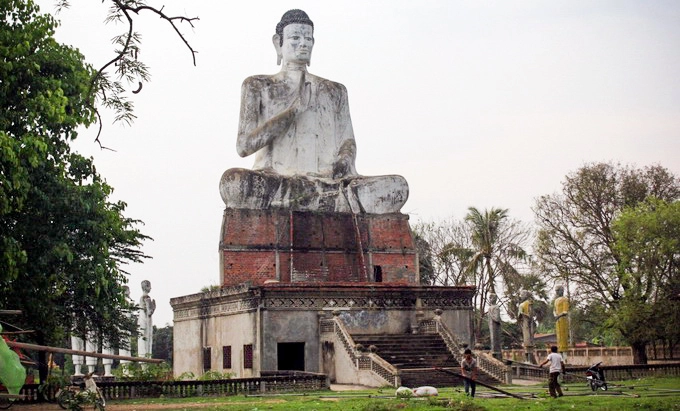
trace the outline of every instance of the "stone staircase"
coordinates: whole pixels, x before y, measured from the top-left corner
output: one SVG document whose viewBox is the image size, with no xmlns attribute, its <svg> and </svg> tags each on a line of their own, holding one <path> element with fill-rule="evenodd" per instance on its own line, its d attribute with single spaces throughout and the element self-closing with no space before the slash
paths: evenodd
<svg viewBox="0 0 680 411">
<path fill-rule="evenodd" d="M 460 373 L 460 364 L 449 351 L 443 339 L 437 334 L 352 334 L 352 338 L 356 344 L 361 344 L 367 349 L 371 346 L 375 346 L 375 353 L 395 367 L 400 371 L 402 386 L 414 388 L 420 386 L 448 387 L 455 386 L 462 386 L 463 382 L 461 378 L 439 371 L 433 370 L 432 367 L 451 368 L 455 373 Z M 494 384 L 498 382 L 479 370 L 478 377 L 480 381 Z"/>
</svg>

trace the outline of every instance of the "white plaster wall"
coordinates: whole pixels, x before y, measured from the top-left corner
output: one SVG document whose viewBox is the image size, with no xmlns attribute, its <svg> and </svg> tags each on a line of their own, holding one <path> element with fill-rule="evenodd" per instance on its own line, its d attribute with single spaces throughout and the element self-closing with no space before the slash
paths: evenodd
<svg viewBox="0 0 680 411">
<path fill-rule="evenodd" d="M 192 372 L 197 376 L 203 375 L 203 344 L 201 340 L 201 323 L 205 321 L 205 345 L 211 347 L 211 369 L 215 371 L 235 373 L 235 378 L 245 378 L 256 376 L 259 371 L 252 369 L 244 369 L 243 365 L 244 355 L 243 345 L 253 344 L 253 359 L 254 367 L 257 367 L 257 349 L 255 328 L 256 324 L 256 312 L 251 312 L 210 318 L 205 320 L 195 319 L 175 321 L 173 332 L 173 375 L 178 376 L 184 372 Z M 232 360 L 232 368 L 223 369 L 223 346 L 231 346 Z"/>
<path fill-rule="evenodd" d="M 173 373 L 175 378 L 184 372 L 192 372 L 197 376 L 202 374 L 202 347 L 200 341 L 200 320 L 175 321 L 173 328 Z"/>
<path fill-rule="evenodd" d="M 244 363 L 244 351 L 243 346 L 249 344 L 253 344 L 253 359 L 254 367 L 257 367 L 258 346 L 256 340 L 256 312 L 250 312 L 209 319 L 208 329 L 208 342 L 212 349 L 212 369 L 221 372 L 230 372 L 235 374 L 234 378 L 247 378 L 255 376 L 257 373 L 255 369 L 246 369 L 243 367 Z M 223 369 L 222 346 L 231 346 L 232 362 L 232 368 L 228 369 Z"/>
</svg>

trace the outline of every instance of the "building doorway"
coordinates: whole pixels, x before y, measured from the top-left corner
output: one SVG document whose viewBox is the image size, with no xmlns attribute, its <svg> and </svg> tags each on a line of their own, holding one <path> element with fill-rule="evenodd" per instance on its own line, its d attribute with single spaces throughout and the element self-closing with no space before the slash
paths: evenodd
<svg viewBox="0 0 680 411">
<path fill-rule="evenodd" d="M 381 282 L 383 281 L 382 274 L 382 268 L 380 265 L 376 265 L 372 268 L 374 268 L 374 281 L 377 282 Z"/>
<path fill-rule="evenodd" d="M 304 354 L 305 342 L 290 342 L 288 343 L 278 343 L 277 347 L 278 365 L 278 370 L 290 370 L 305 371 L 305 358 Z"/>
</svg>

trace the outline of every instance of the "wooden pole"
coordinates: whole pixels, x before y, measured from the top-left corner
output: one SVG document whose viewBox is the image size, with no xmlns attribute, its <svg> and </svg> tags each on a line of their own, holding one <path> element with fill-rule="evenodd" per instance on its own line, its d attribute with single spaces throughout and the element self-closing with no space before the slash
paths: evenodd
<svg viewBox="0 0 680 411">
<path fill-rule="evenodd" d="M 21 315 L 23 311 L 19 310 L 0 310 L 0 315 Z"/>
<path fill-rule="evenodd" d="M 5 335 L 11 335 L 30 334 L 35 333 L 35 331 L 33 330 L 24 330 L 20 331 L 4 331 L 0 333 L 0 334 Z"/>
<path fill-rule="evenodd" d="M 450 374 L 470 381 L 473 381 L 480 385 L 485 387 L 515 398 L 523 400 L 527 398 L 515 394 L 498 388 L 482 382 L 478 380 L 472 380 L 471 378 L 463 376 L 463 375 L 452 371 L 449 369 L 434 367 L 435 370 Z"/>
<path fill-rule="evenodd" d="M 158 359 L 139 357 L 123 356 L 119 355 L 98 353 L 79 350 L 75 350 L 62 348 L 38 345 L 11 341 L 7 341 L 7 345 L 10 347 L 15 347 L 28 350 L 52 352 L 100 358 L 124 360 L 135 362 L 162 363 L 164 359 Z"/>
</svg>

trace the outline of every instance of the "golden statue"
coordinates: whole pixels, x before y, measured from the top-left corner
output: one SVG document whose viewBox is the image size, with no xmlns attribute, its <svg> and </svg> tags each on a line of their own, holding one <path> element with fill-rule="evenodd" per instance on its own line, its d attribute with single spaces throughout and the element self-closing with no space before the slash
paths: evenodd
<svg viewBox="0 0 680 411">
<path fill-rule="evenodd" d="M 568 298 L 563 296 L 565 287 L 560 286 L 556 287 L 556 297 L 554 303 L 554 314 L 556 321 L 556 335 L 558 350 L 560 353 L 568 351 L 569 341 L 569 320 L 568 316 L 569 306 L 569 302 Z"/>
</svg>

